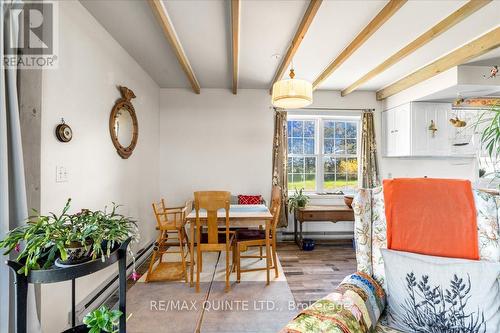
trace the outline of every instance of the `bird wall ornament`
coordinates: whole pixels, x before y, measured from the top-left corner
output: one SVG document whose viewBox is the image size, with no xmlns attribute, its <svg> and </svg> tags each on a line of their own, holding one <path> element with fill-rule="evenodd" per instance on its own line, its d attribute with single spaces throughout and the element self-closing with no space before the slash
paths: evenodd
<svg viewBox="0 0 500 333">
<path fill-rule="evenodd" d="M 492 78 L 496 78 L 498 73 L 498 65 L 494 65 L 490 70 L 489 76 L 483 75 L 484 78 L 488 79 Z"/>
<path fill-rule="evenodd" d="M 457 115 L 455 118 L 453 118 L 449 119 L 450 123 L 455 127 L 461 128 L 459 127 L 465 127 L 467 124 L 467 122 L 463 120 L 460 120 Z"/>
</svg>

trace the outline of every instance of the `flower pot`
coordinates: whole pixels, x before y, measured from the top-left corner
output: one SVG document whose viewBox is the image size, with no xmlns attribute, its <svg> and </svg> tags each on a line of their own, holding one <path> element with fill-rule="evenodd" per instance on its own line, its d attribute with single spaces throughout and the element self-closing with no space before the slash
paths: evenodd
<svg viewBox="0 0 500 333">
<path fill-rule="evenodd" d="M 344 195 L 344 202 L 346 205 L 347 206 L 352 209 L 352 205 L 354 197 L 350 195 Z"/>
<path fill-rule="evenodd" d="M 91 255 L 92 247 L 91 249 L 92 240 L 88 240 L 86 243 L 86 247 L 79 242 L 71 242 L 64 247 L 67 253 L 67 259 L 63 261 L 60 257 L 55 261 L 55 265 L 59 267 L 63 267 L 80 264 L 88 261 L 91 259 Z"/>
<path fill-rule="evenodd" d="M 89 328 L 88 329 L 86 325 L 82 324 L 82 325 L 77 326 L 64 331 L 63 333 L 88 333 L 90 329 Z"/>
<path fill-rule="evenodd" d="M 315 246 L 315 241 L 312 239 L 304 238 L 302 241 L 302 250 L 306 251 L 310 251 L 314 250 Z"/>
</svg>

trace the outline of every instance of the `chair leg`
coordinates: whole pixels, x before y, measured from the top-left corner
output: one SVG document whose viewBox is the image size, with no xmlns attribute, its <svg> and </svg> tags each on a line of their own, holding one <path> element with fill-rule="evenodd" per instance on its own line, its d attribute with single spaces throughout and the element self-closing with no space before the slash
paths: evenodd
<svg viewBox="0 0 500 333">
<path fill-rule="evenodd" d="M 263 256 L 263 246 L 259 246 L 259 254 L 261 258 L 258 260 L 262 260 Z M 259 230 L 263 230 L 262 225 L 259 225 Z"/>
<path fill-rule="evenodd" d="M 148 272 L 145 279 L 146 282 L 149 282 L 150 276 L 152 272 L 152 269 L 154 265 L 156 258 L 156 252 L 154 249 L 152 255 L 148 270 Z"/>
<path fill-rule="evenodd" d="M 202 255 L 199 244 L 198 243 L 197 250 L 197 261 L 196 284 L 196 292 L 198 293 L 200 290 L 200 273 L 201 269 L 200 267 L 202 259 L 201 260 Z"/>
<path fill-rule="evenodd" d="M 237 243 L 235 242 L 232 247 L 232 252 L 233 264 L 232 271 L 233 273 L 237 271 L 237 259 L 236 255 Z"/>
<path fill-rule="evenodd" d="M 184 245 L 184 238 L 183 233 L 181 228 L 178 233 L 180 249 L 181 260 L 182 266 L 182 270 L 186 284 L 188 281 L 187 272 L 185 259 L 184 250 L 185 250 Z"/>
<path fill-rule="evenodd" d="M 227 293 L 230 289 L 230 284 L 229 279 L 231 271 L 230 270 L 230 257 L 229 259 L 230 253 L 230 247 L 228 246 L 226 246 L 226 286 L 225 290 Z"/>
<path fill-rule="evenodd" d="M 236 252 L 237 270 L 237 283 L 240 283 L 241 279 L 241 265 L 240 248 L 238 244 L 236 247 Z"/>
<path fill-rule="evenodd" d="M 273 264 L 275 272 L 275 278 L 279 278 L 277 277 L 279 276 L 277 262 L 278 264 L 277 257 L 276 239 L 276 237 L 274 237 L 272 241 L 272 250 L 271 248 L 273 259 Z"/>
</svg>

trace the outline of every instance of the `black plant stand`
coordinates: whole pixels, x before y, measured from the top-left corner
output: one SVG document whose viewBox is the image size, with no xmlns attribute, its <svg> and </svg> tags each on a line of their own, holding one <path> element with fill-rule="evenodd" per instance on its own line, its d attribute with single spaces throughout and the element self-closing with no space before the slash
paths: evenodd
<svg viewBox="0 0 500 333">
<path fill-rule="evenodd" d="M 54 266 L 46 270 L 31 270 L 26 277 L 23 272 L 17 273 L 23 266 L 15 261 L 7 261 L 7 265 L 12 269 L 15 274 L 16 295 L 16 333 L 27 333 L 27 327 L 26 321 L 27 315 L 27 292 L 29 283 L 40 284 L 45 284 L 72 280 L 72 309 L 71 324 L 74 329 L 76 324 L 75 307 L 75 281 L 76 279 L 99 271 L 117 262 L 119 267 L 119 310 L 124 314 L 120 317 L 119 328 L 119 333 L 126 333 L 126 294 L 127 278 L 126 273 L 127 247 L 131 239 L 129 238 L 103 262 L 101 258 L 80 264 L 61 268 Z"/>
</svg>

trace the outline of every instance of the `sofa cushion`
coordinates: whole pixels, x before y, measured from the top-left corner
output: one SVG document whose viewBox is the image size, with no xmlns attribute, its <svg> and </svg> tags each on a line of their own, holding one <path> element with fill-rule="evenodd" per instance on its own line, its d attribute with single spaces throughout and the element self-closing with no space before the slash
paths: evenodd
<svg viewBox="0 0 500 333">
<path fill-rule="evenodd" d="M 500 275 L 500 263 L 430 256 L 398 251 L 383 249 L 382 254 L 384 258 L 386 279 L 388 292 L 388 322 L 390 327 L 407 332 L 424 332 L 437 331 L 444 332 L 452 329 L 458 332 L 474 332 L 497 333 L 500 326 L 500 283 L 498 279 Z"/>
<path fill-rule="evenodd" d="M 363 333 L 372 331 L 377 324 L 380 314 L 385 306 L 385 293 L 379 284 L 365 273 L 360 272 L 347 276 L 332 293 L 316 302 L 303 311 L 281 331 L 290 333 L 305 332 L 323 332 L 344 333 L 348 332 L 357 333 Z"/>
</svg>

